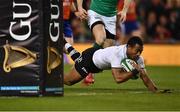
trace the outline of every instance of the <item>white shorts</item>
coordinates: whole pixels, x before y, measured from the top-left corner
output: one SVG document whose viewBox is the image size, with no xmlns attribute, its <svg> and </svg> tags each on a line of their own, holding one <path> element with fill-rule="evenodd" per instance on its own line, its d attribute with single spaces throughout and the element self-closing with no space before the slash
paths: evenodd
<svg viewBox="0 0 180 112">
<path fill-rule="evenodd" d="M 104 16 L 99 14 L 92 10 L 88 10 L 88 24 L 90 27 L 91 30 L 92 28 L 91 27 L 95 22 L 100 21 L 105 25 L 105 29 L 109 31 L 111 34 L 116 35 L 116 15 L 111 17 Z"/>
</svg>

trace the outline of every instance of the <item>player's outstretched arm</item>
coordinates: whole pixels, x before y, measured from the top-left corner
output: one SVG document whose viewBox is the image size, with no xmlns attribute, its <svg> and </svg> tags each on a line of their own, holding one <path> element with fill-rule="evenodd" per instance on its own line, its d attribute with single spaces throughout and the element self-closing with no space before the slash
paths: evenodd
<svg viewBox="0 0 180 112">
<path fill-rule="evenodd" d="M 143 81 L 143 82 L 148 89 L 153 92 L 157 92 L 157 88 L 152 80 L 149 78 L 145 69 L 141 69 L 140 76 Z"/>
</svg>

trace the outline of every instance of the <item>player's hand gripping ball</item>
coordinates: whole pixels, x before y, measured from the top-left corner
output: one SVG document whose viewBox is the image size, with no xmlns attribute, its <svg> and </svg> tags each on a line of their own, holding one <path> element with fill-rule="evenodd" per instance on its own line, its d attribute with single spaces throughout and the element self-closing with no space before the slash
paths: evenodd
<svg viewBox="0 0 180 112">
<path fill-rule="evenodd" d="M 121 65 L 124 70 L 124 71 L 129 72 L 130 72 L 136 68 L 133 67 L 133 63 L 137 63 L 135 61 L 127 58 L 126 58 L 121 61 Z M 136 75 L 131 78 L 133 79 L 138 79 L 138 77 L 140 76 Z"/>
</svg>

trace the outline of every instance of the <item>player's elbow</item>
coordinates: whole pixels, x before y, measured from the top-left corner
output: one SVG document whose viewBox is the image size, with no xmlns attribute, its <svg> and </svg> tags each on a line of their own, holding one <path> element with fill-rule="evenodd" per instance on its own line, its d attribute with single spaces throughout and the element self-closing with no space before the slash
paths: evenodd
<svg viewBox="0 0 180 112">
<path fill-rule="evenodd" d="M 124 80 L 121 76 L 121 78 L 116 78 L 115 81 L 118 85 L 119 84 L 125 81 Z"/>
<path fill-rule="evenodd" d="M 115 78 L 116 83 L 119 84 L 124 82 L 128 80 L 130 78 L 122 76 L 119 76 Z"/>
<path fill-rule="evenodd" d="M 129 78 L 129 76 L 128 75 L 123 73 L 124 72 L 118 72 L 120 71 L 116 72 L 115 69 L 112 73 L 115 81 L 117 84 L 122 83 L 128 80 Z"/>
</svg>

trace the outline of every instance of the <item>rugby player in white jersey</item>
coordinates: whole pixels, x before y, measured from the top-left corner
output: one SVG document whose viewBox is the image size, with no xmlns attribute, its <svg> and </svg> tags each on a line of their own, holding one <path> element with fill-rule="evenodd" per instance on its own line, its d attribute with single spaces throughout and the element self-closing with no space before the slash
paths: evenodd
<svg viewBox="0 0 180 112">
<path fill-rule="evenodd" d="M 145 69 L 144 61 L 142 56 L 140 56 L 143 50 L 143 44 L 142 40 L 138 37 L 133 37 L 129 39 L 129 41 L 124 45 L 108 47 L 103 49 L 98 49 L 93 47 L 89 48 L 82 52 L 82 55 L 78 52 L 68 43 L 66 41 L 64 42 L 65 48 L 69 53 L 72 59 L 74 60 L 75 64 L 71 71 L 68 73 L 64 75 L 64 84 L 68 85 L 72 85 L 79 82 L 83 79 L 90 73 L 97 73 L 110 69 L 112 70 L 112 74 L 114 78 L 117 83 L 121 83 L 126 81 L 138 75 L 139 74 L 145 85 L 150 91 L 155 92 L 157 91 L 157 88 L 151 79 L 149 78 Z M 128 58 L 133 60 L 137 62 L 137 64 L 134 63 L 133 65 L 135 69 L 129 72 L 125 72 L 122 67 L 121 64 L 121 60 L 125 59 L 123 58 Z"/>
</svg>

